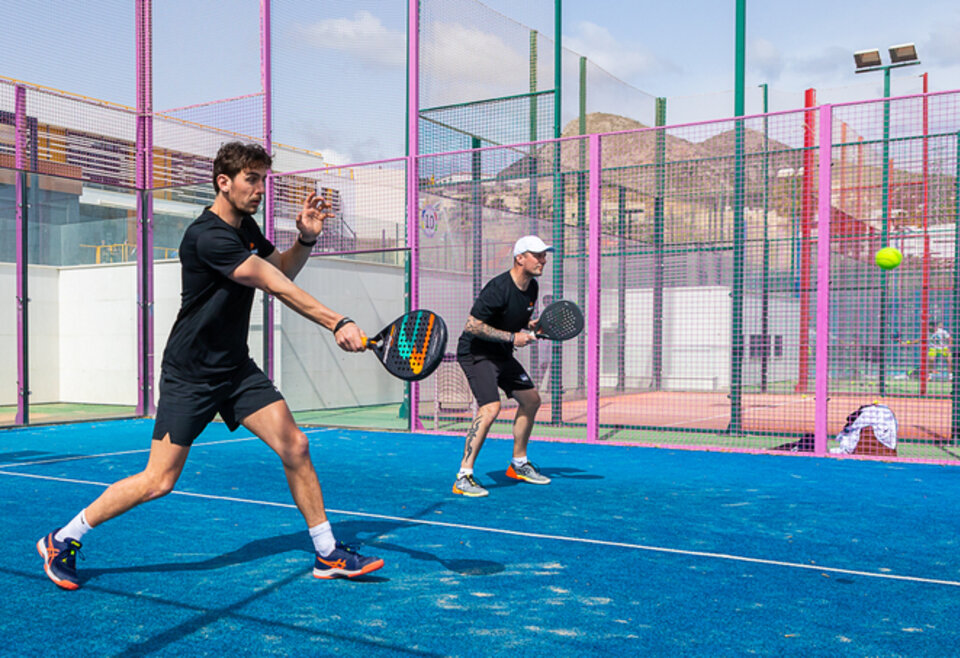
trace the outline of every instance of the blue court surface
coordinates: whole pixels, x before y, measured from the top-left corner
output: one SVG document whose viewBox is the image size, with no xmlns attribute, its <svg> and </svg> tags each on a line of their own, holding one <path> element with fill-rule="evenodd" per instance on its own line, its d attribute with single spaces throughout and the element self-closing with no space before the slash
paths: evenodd
<svg viewBox="0 0 960 658">
<path fill-rule="evenodd" d="M 530 455 L 554 481 L 549 487 L 517 483 L 503 476 L 512 449 L 508 441 L 488 439 L 477 465 L 478 479 L 492 490 L 488 499 L 466 499 L 450 493 L 463 444 L 457 437 L 307 428 L 336 536 L 386 560 L 385 568 L 357 580 L 314 580 L 312 547 L 299 512 L 292 504 L 279 461 L 267 447 L 246 433 L 214 424 L 197 441 L 175 493 L 96 528 L 85 537 L 79 591 L 62 591 L 46 578 L 34 545 L 41 536 L 68 521 L 110 483 L 144 467 L 152 422 L 134 420 L 0 431 L 0 507 L 4 527 L 0 553 L 0 630 L 4 655 L 522 655 L 782 655 L 823 656 L 956 655 L 960 633 L 960 469 L 950 467 L 559 443 L 532 443 Z"/>
</svg>

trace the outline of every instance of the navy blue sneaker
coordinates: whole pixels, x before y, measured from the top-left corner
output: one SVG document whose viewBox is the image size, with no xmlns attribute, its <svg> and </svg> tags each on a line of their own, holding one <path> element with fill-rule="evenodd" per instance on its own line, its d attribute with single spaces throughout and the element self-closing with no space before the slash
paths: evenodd
<svg viewBox="0 0 960 658">
<path fill-rule="evenodd" d="M 69 538 L 65 541 L 58 541 L 55 536 L 59 529 L 42 538 L 37 543 L 37 549 L 44 561 L 44 569 L 49 578 L 62 589 L 75 590 L 80 586 L 75 564 L 77 553 L 81 547 L 81 542 Z"/>
<path fill-rule="evenodd" d="M 335 549 L 328 555 L 322 557 L 317 553 L 313 574 L 315 578 L 328 579 L 339 577 L 346 577 L 350 578 L 369 573 L 381 568 L 384 564 L 383 559 L 361 556 L 351 547 L 337 541 Z"/>
</svg>

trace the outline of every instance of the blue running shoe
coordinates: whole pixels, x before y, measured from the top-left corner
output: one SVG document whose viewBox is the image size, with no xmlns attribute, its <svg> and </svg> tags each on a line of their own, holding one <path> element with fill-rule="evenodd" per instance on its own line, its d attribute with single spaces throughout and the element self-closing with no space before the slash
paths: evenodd
<svg viewBox="0 0 960 658">
<path fill-rule="evenodd" d="M 69 538 L 65 541 L 58 541 L 54 535 L 60 530 L 58 529 L 37 541 L 37 549 L 44 561 L 44 569 L 49 578 L 62 589 L 75 590 L 80 587 L 78 575 L 76 569 L 76 556 L 81 546 L 81 542 Z"/>
<path fill-rule="evenodd" d="M 383 559 L 361 556 L 351 547 L 337 541 L 335 549 L 328 555 L 322 557 L 317 553 L 313 574 L 315 578 L 328 579 L 339 577 L 346 577 L 350 578 L 369 573 L 381 568 L 384 564 Z"/>
</svg>

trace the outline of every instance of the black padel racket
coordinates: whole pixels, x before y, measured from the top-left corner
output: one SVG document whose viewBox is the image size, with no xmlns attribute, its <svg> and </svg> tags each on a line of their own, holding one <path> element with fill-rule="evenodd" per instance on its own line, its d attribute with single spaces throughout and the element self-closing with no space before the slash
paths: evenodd
<svg viewBox="0 0 960 658">
<path fill-rule="evenodd" d="M 409 381 L 417 381 L 428 377 L 440 364 L 445 353 L 447 338 L 447 328 L 442 318 L 431 311 L 421 309 L 402 315 L 380 331 L 376 336 L 367 339 L 367 346 L 378 358 L 387 371 L 398 378 Z"/>
<path fill-rule="evenodd" d="M 551 304 L 544 309 L 535 326 L 534 331 L 537 337 L 560 341 L 570 340 L 580 334 L 584 327 L 584 318 L 581 310 L 575 303 L 567 300 L 561 300 Z"/>
</svg>

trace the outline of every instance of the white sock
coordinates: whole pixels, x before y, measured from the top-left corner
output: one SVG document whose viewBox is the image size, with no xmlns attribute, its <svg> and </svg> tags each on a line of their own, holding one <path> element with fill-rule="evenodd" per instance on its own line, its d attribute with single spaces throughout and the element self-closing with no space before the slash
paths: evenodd
<svg viewBox="0 0 960 658">
<path fill-rule="evenodd" d="M 528 463 L 528 459 L 525 455 L 524 457 L 517 458 L 515 457 L 511 459 L 512 464 L 515 468 L 519 468 Z"/>
<path fill-rule="evenodd" d="M 475 469 L 471 468 L 460 468 L 457 475 L 457 478 L 463 477 L 469 475 L 473 475 Z"/>
<path fill-rule="evenodd" d="M 58 541 L 66 541 L 68 538 L 80 541 L 87 532 L 93 528 L 86 522 L 85 509 L 77 515 L 65 526 L 56 533 L 54 538 Z"/>
<path fill-rule="evenodd" d="M 336 544 L 331 525 L 328 521 L 309 528 L 309 533 L 312 539 L 316 552 L 321 556 L 327 556 L 335 550 Z"/>
</svg>

